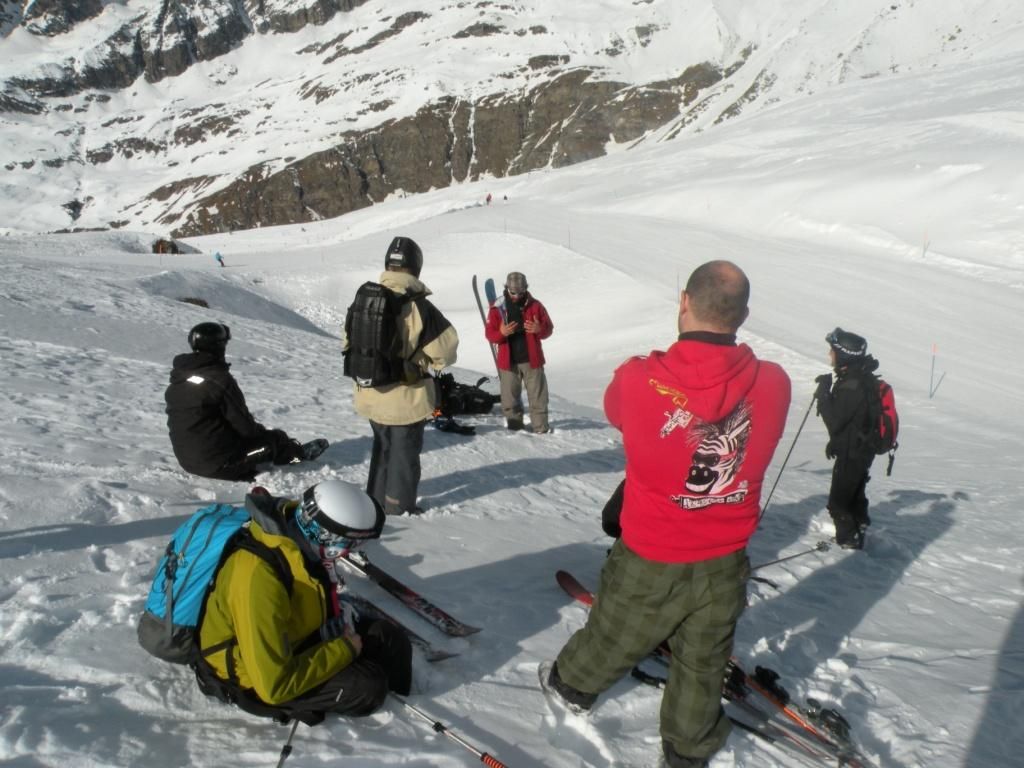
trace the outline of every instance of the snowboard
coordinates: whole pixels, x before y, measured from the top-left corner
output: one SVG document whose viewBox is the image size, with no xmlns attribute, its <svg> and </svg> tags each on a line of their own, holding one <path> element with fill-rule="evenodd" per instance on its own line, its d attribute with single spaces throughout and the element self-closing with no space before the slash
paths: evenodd
<svg viewBox="0 0 1024 768">
<path fill-rule="evenodd" d="M 487 324 L 487 316 L 488 310 L 485 309 L 478 288 L 477 276 L 474 274 L 472 277 L 472 287 L 481 318 L 483 324 L 486 330 Z M 497 352 L 496 345 L 488 343 L 496 367 L 499 371 L 497 361 Z M 493 293 L 493 280 L 488 278 L 486 282 L 491 285 L 491 290 Z M 488 309 L 492 302 L 488 299 Z"/>
</svg>

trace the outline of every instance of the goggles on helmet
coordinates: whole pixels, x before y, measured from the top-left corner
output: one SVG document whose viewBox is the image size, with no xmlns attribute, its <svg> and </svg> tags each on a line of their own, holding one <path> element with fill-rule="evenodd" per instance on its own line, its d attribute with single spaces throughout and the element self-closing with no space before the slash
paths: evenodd
<svg viewBox="0 0 1024 768">
<path fill-rule="evenodd" d="M 303 509 L 296 517 L 297 524 L 309 541 L 326 545 L 331 544 L 341 537 L 326 530 L 315 521 L 310 518 Z"/>
<path fill-rule="evenodd" d="M 866 341 L 861 337 L 837 327 L 826 335 L 825 340 L 837 353 L 850 357 L 860 357 L 864 355 L 866 351 Z"/>
<path fill-rule="evenodd" d="M 310 520 L 304 513 L 300 513 L 296 519 L 299 526 L 303 533 L 310 542 L 318 544 L 324 549 L 323 555 L 329 559 L 334 559 L 359 548 L 366 542 L 367 538 L 354 538 L 332 533 L 319 524 L 314 520 Z"/>
</svg>

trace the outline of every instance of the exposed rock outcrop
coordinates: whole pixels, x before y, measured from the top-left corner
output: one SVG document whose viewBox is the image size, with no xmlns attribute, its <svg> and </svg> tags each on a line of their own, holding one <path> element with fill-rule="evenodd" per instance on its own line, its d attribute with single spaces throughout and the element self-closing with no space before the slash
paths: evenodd
<svg viewBox="0 0 1024 768">
<path fill-rule="evenodd" d="M 371 0 L 142 0 L 129 4 L 97 0 L 0 0 L 0 25 L 19 25 L 30 34 L 53 37 L 90 23 L 105 32 L 82 54 L 20 70 L 16 77 L 0 78 L 0 110 L 25 115 L 67 113 L 66 141 L 42 157 L 14 152 L 4 159 L 4 169 L 38 176 L 40 168 L 62 169 L 78 197 L 54 201 L 74 223 L 121 225 L 161 223 L 177 237 L 329 218 L 371 205 L 397 193 L 418 193 L 484 177 L 505 177 L 547 167 L 561 167 L 602 156 L 612 144 L 630 143 L 671 122 L 684 124 L 686 114 L 725 74 L 717 64 L 691 66 L 674 78 L 640 85 L 618 81 L 596 65 L 576 67 L 565 45 L 553 40 L 547 49 L 548 27 L 519 22 L 507 4 L 476 0 L 472 17 L 462 12 L 457 25 L 440 19 L 444 6 L 389 15 L 385 4 L 350 27 L 340 23 L 330 34 L 305 36 L 296 61 L 318 60 L 308 76 L 300 69 L 286 80 L 312 116 L 321 108 L 334 128 L 320 135 L 309 155 L 281 156 L 268 138 L 258 138 L 253 152 L 232 154 L 224 139 L 241 142 L 261 134 L 261 98 L 199 101 L 168 107 L 155 119 L 141 110 L 101 111 L 101 122 L 78 116 L 145 81 L 158 84 L 243 46 L 260 46 L 260 36 L 287 35 L 351 11 Z M 430 45 L 479 46 L 481 37 L 508 48 L 508 63 L 480 80 L 488 90 L 479 96 L 423 96 L 415 114 L 394 118 L 393 105 L 406 99 L 407 72 L 396 63 L 367 68 L 380 49 L 382 62 L 407 48 L 410 53 Z M 158 170 L 159 186 L 143 197 L 95 200 L 80 195 L 95 168 L 131 168 L 133 163 Z M 655 24 L 639 24 L 595 44 L 620 56 L 649 45 L 663 29 Z M 237 63 L 205 69 L 209 83 L 230 90 Z M 416 84 L 426 93 L 474 92 L 440 81 Z M 345 125 L 357 123 L 368 128 L 344 132 Z M 229 156 L 224 164 L 209 161 L 216 154 Z M 268 158 L 246 168 L 254 155 Z"/>
<path fill-rule="evenodd" d="M 30 3 L 22 3 L 21 23 L 33 33 L 49 36 L 60 34 L 68 31 L 78 22 L 92 18 L 101 13 L 104 5 L 102 0 L 76 0 L 72 3 L 65 0 L 35 0 Z"/>
<path fill-rule="evenodd" d="M 234 49 L 255 32 L 288 33 L 297 31 L 310 24 L 320 25 L 342 12 L 350 11 L 368 0 L 297 0 L 283 5 L 256 0 L 200 0 L 184 3 L 173 0 L 156 0 L 150 5 L 141 7 L 139 14 L 97 43 L 89 56 L 67 60 L 46 68 L 44 74 L 14 79 L 9 84 L 21 89 L 30 97 L 66 97 L 92 88 L 117 89 L 128 87 L 141 76 L 152 82 L 179 75 L 197 62 L 213 60 Z M 103 12 L 104 0 L 34 0 L 22 9 L 10 3 L 2 5 L 0 24 L 19 25 L 34 34 L 52 36 L 64 33 Z M 0 97 L 0 111 L 25 111 L 25 99 Z"/>
<path fill-rule="evenodd" d="M 425 107 L 411 117 L 387 122 L 370 132 L 349 134 L 335 147 L 297 160 L 273 173 L 264 165 L 253 166 L 227 186 L 199 200 L 184 211 L 173 211 L 160 220 L 179 237 L 212 232 L 309 221 L 336 216 L 377 203 L 394 192 L 418 193 L 491 174 L 498 177 L 519 174 L 547 166 L 560 167 L 602 156 L 609 142 L 630 142 L 675 118 L 703 91 L 720 80 L 723 72 L 711 65 L 692 66 L 675 79 L 638 87 L 594 79 L 591 70 L 569 70 L 519 96 L 497 93 L 474 104 L 450 98 Z M 209 178 L 196 182 L 209 185 Z"/>
</svg>

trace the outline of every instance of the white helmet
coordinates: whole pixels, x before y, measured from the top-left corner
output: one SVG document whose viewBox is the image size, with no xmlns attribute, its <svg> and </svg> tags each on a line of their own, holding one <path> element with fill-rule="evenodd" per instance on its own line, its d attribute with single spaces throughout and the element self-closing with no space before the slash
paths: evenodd
<svg viewBox="0 0 1024 768">
<path fill-rule="evenodd" d="M 328 479 L 310 487 L 305 491 L 297 516 L 299 523 L 307 537 L 322 544 L 335 544 L 347 539 L 352 545 L 380 537 L 386 516 L 380 505 L 356 485 L 337 479 Z"/>
</svg>

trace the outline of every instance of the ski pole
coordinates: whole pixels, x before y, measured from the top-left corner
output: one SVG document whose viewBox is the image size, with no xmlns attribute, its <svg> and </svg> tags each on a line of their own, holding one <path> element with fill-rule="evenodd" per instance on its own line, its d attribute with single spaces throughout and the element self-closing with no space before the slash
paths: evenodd
<svg viewBox="0 0 1024 768">
<path fill-rule="evenodd" d="M 759 516 L 759 520 L 764 517 L 770 504 L 773 495 L 781 477 L 809 415 L 812 407 L 817 397 L 817 392 L 812 397 L 795 436 L 792 444 L 785 458 L 763 508 Z"/>
<path fill-rule="evenodd" d="M 779 558 L 751 567 L 752 571 L 761 569 L 767 566 L 783 562 L 810 554 L 816 552 L 824 552 L 830 550 L 830 542 L 821 539 L 813 548 L 794 554 L 785 557 Z"/>
<path fill-rule="evenodd" d="M 279 760 L 276 768 L 281 768 L 288 757 L 291 753 L 292 749 L 291 743 L 299 724 L 299 720 L 295 720 L 286 742 L 282 748 Z"/>
<path fill-rule="evenodd" d="M 491 768 L 507 768 L 505 764 L 485 752 L 479 750 L 454 733 L 440 721 L 433 720 L 431 716 L 416 707 L 397 695 L 392 694 L 405 708 L 431 724 L 434 731 L 444 735 L 472 753 L 483 763 Z"/>
</svg>

